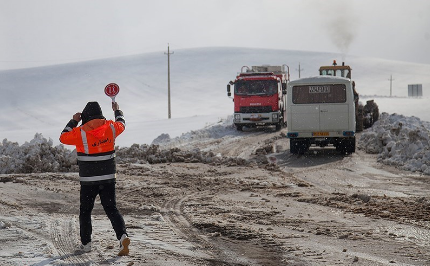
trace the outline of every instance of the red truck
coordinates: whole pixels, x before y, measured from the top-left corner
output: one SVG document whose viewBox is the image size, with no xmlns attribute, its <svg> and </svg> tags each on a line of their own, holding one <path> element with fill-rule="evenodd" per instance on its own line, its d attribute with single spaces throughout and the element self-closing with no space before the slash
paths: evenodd
<svg viewBox="0 0 430 266">
<path fill-rule="evenodd" d="M 245 127 L 270 126 L 273 125 L 279 130 L 286 125 L 286 90 L 289 79 L 289 67 L 285 65 L 279 66 L 261 65 L 263 66 L 242 67 L 241 71 L 233 82 L 231 80 L 227 86 L 227 95 L 231 98 L 231 85 L 234 85 L 233 95 L 234 109 L 233 123 L 240 132 Z"/>
</svg>

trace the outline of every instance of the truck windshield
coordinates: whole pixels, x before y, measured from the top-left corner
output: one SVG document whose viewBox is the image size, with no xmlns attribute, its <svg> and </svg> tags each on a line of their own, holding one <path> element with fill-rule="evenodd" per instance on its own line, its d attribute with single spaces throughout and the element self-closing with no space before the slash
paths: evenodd
<svg viewBox="0 0 430 266">
<path fill-rule="evenodd" d="M 240 80 L 235 83 L 235 94 L 238 95 L 272 95 L 277 93 L 278 91 L 278 85 L 276 80 Z"/>
<path fill-rule="evenodd" d="M 301 104 L 324 103 L 346 103 L 346 88 L 345 84 L 329 84 L 327 85 L 310 85 L 294 86 L 292 89 L 292 100 L 294 104 Z"/>
</svg>

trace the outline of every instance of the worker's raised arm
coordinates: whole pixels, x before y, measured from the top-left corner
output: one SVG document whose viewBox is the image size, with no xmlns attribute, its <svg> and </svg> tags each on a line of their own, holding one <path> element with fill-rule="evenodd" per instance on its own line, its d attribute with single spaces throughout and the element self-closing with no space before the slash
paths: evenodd
<svg viewBox="0 0 430 266">
<path fill-rule="evenodd" d="M 125 119 L 123 113 L 119 108 L 119 104 L 116 102 L 112 102 L 112 108 L 114 112 L 115 118 L 115 122 L 114 124 L 116 132 L 116 136 L 120 135 L 125 129 L 126 124 Z"/>
<path fill-rule="evenodd" d="M 73 115 L 73 117 L 67 124 L 61 133 L 60 137 L 59 139 L 61 143 L 70 145 L 74 145 L 77 138 L 78 137 L 80 137 L 72 130 L 77 127 L 78 124 L 81 119 L 81 113 L 77 113 Z"/>
</svg>

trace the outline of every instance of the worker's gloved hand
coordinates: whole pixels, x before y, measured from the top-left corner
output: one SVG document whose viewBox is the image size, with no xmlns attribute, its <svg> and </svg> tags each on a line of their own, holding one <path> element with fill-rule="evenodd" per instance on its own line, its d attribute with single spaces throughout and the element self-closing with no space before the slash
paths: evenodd
<svg viewBox="0 0 430 266">
<path fill-rule="evenodd" d="M 73 120 L 77 121 L 78 122 L 82 121 L 81 120 L 81 113 L 79 112 L 73 115 Z"/>
<path fill-rule="evenodd" d="M 119 110 L 119 104 L 116 102 L 112 102 L 112 107 L 113 111 Z"/>
</svg>

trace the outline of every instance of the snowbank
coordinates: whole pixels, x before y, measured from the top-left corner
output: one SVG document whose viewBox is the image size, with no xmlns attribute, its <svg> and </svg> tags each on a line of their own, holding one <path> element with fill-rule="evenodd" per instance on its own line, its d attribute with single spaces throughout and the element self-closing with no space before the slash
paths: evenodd
<svg viewBox="0 0 430 266">
<path fill-rule="evenodd" d="M 416 117 L 407 117 L 402 115 L 394 114 L 382 113 L 379 120 L 369 129 L 362 133 L 358 143 L 358 148 L 364 150 L 368 153 L 378 154 L 378 161 L 388 165 L 395 165 L 402 169 L 415 172 L 421 172 L 430 176 L 430 122 L 422 121 Z"/>
<path fill-rule="evenodd" d="M 210 139 L 218 139 L 222 138 L 226 136 L 239 136 L 242 134 L 238 132 L 233 124 L 233 116 L 231 115 L 223 119 L 219 119 L 217 123 L 212 124 L 198 130 L 191 130 L 178 136 L 174 138 L 170 138 L 169 134 L 162 134 L 153 140 L 152 144 L 156 144 L 165 147 L 172 147 L 189 146 L 196 142 L 202 141 Z"/>
<path fill-rule="evenodd" d="M 150 164 L 179 162 L 194 163 L 203 163 L 219 165 L 219 164 L 228 165 L 245 165 L 249 163 L 244 159 L 239 158 L 223 157 L 210 151 L 201 151 L 200 149 L 188 150 L 181 150 L 180 148 L 160 149 L 160 145 L 148 145 L 144 144 L 142 145 L 134 144 L 130 147 L 117 149 L 117 163 L 150 163 Z"/>
<path fill-rule="evenodd" d="M 47 140 L 40 133 L 36 133 L 33 140 L 26 142 L 21 146 L 15 142 L 11 142 L 5 139 L 0 144 L 0 174 L 21 173 L 30 173 L 53 172 L 60 172 L 77 171 L 76 158 L 76 153 L 66 149 L 62 144 L 54 147 L 52 139 Z"/>
<path fill-rule="evenodd" d="M 239 158 L 227 158 L 209 151 L 202 151 L 197 148 L 186 150 L 181 150 L 178 146 L 188 144 L 188 146 L 195 141 L 201 141 L 205 139 L 219 138 L 231 134 L 237 134 L 231 125 L 231 121 L 227 120 L 220 120 L 218 124 L 212 125 L 200 130 L 188 132 L 177 138 L 171 139 L 168 134 L 162 134 L 154 140 L 152 145 L 142 144 L 144 145 L 134 144 L 129 147 L 116 147 L 117 163 L 162 163 L 177 162 L 218 164 L 231 165 L 244 165 L 248 163 L 246 160 Z M 53 147 L 53 140 L 44 138 L 41 133 L 36 133 L 34 139 L 21 145 L 16 142 L 12 142 L 5 139 L 0 144 L 0 174 L 56 172 L 78 172 L 76 153 L 76 149 L 72 151 L 61 144 Z"/>
<path fill-rule="evenodd" d="M 405 170 L 423 173 L 430 176 L 430 122 L 422 121 L 416 117 L 408 117 L 396 114 L 389 114 L 384 112 L 373 126 L 361 134 L 358 144 L 358 148 L 364 150 L 368 153 L 378 154 L 378 161 L 385 164 L 397 166 Z M 201 129 L 190 131 L 172 139 L 168 134 L 162 134 L 149 145 L 134 144 L 129 147 L 117 148 L 117 163 L 164 163 L 177 162 L 218 164 L 229 165 L 245 165 L 251 163 L 241 158 L 229 158 L 213 153 L 210 149 L 200 150 L 197 144 L 207 141 L 212 141 L 216 139 L 223 139 L 223 141 L 234 141 L 239 135 L 232 125 L 231 117 Z M 54 147 L 51 139 L 47 140 L 38 132 L 34 139 L 21 145 L 15 142 L 11 142 L 4 139 L 0 146 L 0 174 L 21 173 L 62 172 L 78 172 L 76 161 L 76 151 L 72 151 L 60 145 Z M 217 145 L 216 140 L 213 145 Z"/>
<path fill-rule="evenodd" d="M 203 142 L 208 140 L 219 139 L 229 135 L 237 136 L 238 132 L 235 129 L 232 122 L 232 115 L 226 119 L 221 119 L 216 123 L 205 127 L 199 130 L 192 130 L 178 137 L 170 138 L 169 134 L 163 133 L 153 140 L 151 145 L 142 145 L 134 144 L 130 147 L 120 148 L 116 151 L 117 157 L 117 162 L 122 163 L 162 163 L 177 162 L 218 164 L 231 165 L 244 165 L 248 163 L 245 159 L 237 158 L 223 157 L 219 154 L 215 154 L 209 150 L 201 150 L 194 145 L 199 142 Z"/>
</svg>

